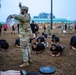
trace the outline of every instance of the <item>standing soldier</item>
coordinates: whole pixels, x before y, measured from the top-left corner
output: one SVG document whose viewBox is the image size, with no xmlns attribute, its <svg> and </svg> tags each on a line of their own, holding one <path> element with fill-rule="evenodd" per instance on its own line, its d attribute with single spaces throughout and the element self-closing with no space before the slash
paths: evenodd
<svg viewBox="0 0 76 75">
<path fill-rule="evenodd" d="M 0 36 L 1 38 L 2 28 L 2 24 L 0 24 Z"/>
<path fill-rule="evenodd" d="M 43 29 L 44 27 L 44 32 L 46 32 L 46 25 L 44 23 Z"/>
<path fill-rule="evenodd" d="M 47 31 L 48 34 L 51 35 L 50 28 L 50 24 L 48 24 Z"/>
<path fill-rule="evenodd" d="M 61 25 L 61 30 L 60 34 L 64 36 L 64 32 L 63 32 L 65 29 L 65 25 L 63 21 Z"/>
<path fill-rule="evenodd" d="M 29 40 L 31 36 L 32 32 L 31 33 L 30 20 L 30 15 L 28 13 L 28 7 L 26 6 L 21 6 L 20 10 L 21 8 L 21 15 L 18 15 L 14 14 L 16 15 L 11 15 L 11 17 L 19 21 L 20 21 L 19 31 L 20 43 L 20 47 L 22 52 L 23 58 L 23 64 L 20 65 L 20 67 L 24 67 L 29 65 L 30 56 L 31 52 L 30 47 L 30 41 Z"/>
<path fill-rule="evenodd" d="M 73 28 L 73 24 L 71 23 L 69 26 L 69 33 L 72 33 Z"/>
</svg>

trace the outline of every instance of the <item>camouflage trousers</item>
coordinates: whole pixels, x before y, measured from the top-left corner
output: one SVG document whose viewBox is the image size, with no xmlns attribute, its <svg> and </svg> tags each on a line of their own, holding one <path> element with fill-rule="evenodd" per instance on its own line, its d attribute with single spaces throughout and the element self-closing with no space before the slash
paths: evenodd
<svg viewBox="0 0 76 75">
<path fill-rule="evenodd" d="M 30 43 L 29 37 L 30 39 L 29 33 L 31 32 L 25 32 L 25 30 L 21 28 L 19 30 L 20 43 L 20 47 L 23 57 L 23 62 L 25 62 L 29 61 L 29 60 L 31 56 Z"/>
<path fill-rule="evenodd" d="M 72 33 L 72 29 L 69 29 L 69 33 Z"/>
<path fill-rule="evenodd" d="M 62 35 L 64 30 L 65 29 L 61 28 L 60 35 Z"/>
</svg>

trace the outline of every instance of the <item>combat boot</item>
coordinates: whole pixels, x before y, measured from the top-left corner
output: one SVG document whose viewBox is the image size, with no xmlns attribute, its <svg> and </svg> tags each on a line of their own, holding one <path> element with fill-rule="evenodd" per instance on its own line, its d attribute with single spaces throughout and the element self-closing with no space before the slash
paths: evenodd
<svg viewBox="0 0 76 75">
<path fill-rule="evenodd" d="M 24 63 L 20 65 L 20 67 L 24 67 L 29 66 L 29 63 L 27 62 Z"/>
</svg>

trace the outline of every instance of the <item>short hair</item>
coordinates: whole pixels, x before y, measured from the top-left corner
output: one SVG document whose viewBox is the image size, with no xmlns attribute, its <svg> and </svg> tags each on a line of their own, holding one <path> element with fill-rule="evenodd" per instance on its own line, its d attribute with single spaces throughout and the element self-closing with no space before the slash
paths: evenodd
<svg viewBox="0 0 76 75">
<path fill-rule="evenodd" d="M 56 36 L 57 35 L 52 35 L 52 38 L 55 38 Z"/>
<path fill-rule="evenodd" d="M 33 21 L 32 21 L 33 23 L 35 22 Z"/>
<path fill-rule="evenodd" d="M 52 44 L 52 46 L 56 47 L 56 44 Z"/>
<path fill-rule="evenodd" d="M 38 43 L 39 39 L 41 43 L 42 42 L 40 38 L 38 38 L 37 41 Z"/>
<path fill-rule="evenodd" d="M 33 45 L 38 45 L 35 43 L 33 43 Z"/>
</svg>

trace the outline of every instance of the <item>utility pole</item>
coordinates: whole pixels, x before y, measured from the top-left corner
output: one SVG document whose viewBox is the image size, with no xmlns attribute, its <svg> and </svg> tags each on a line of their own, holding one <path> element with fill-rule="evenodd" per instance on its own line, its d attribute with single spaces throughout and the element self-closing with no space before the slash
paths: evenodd
<svg viewBox="0 0 76 75">
<path fill-rule="evenodd" d="M 51 13 L 50 20 L 51 18 L 50 27 L 52 31 L 53 23 L 53 0 L 51 0 Z"/>
<path fill-rule="evenodd" d="M 1 8 L 1 0 L 0 1 L 0 10 Z"/>
<path fill-rule="evenodd" d="M 51 31 L 49 30 L 52 30 L 53 22 L 52 24 L 53 20 L 52 18 L 53 12 L 53 0 L 51 0 L 51 4 L 50 7 L 51 5 L 50 17 L 50 24 L 48 26 L 48 34 L 51 35 Z"/>
</svg>

